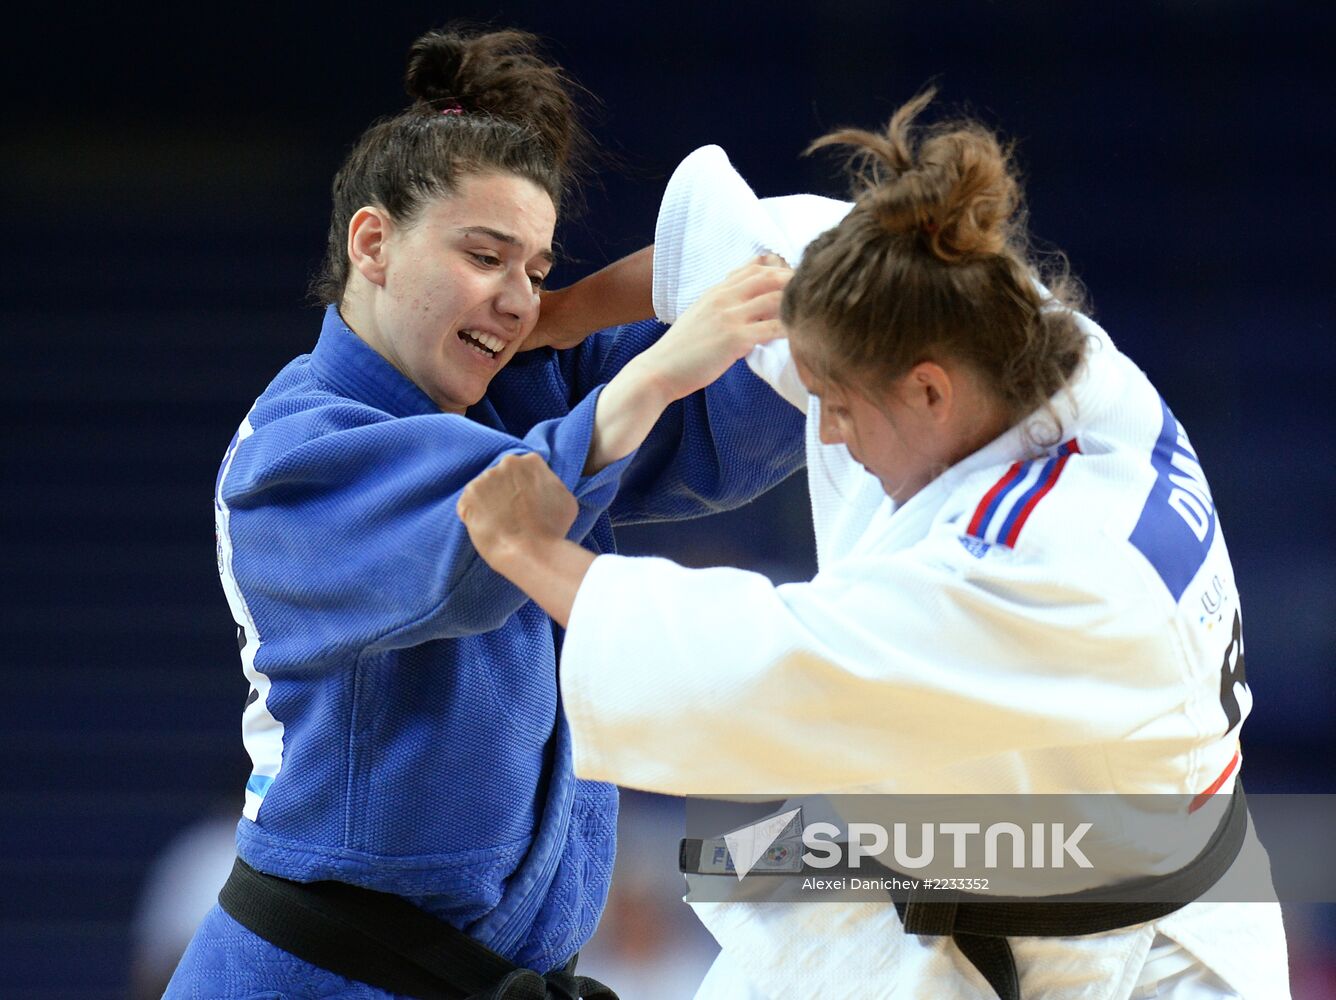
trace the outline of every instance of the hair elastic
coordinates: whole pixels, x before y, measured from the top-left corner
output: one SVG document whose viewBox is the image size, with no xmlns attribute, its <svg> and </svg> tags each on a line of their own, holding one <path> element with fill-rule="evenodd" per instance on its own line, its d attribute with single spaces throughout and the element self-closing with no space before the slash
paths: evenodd
<svg viewBox="0 0 1336 1000">
<path fill-rule="evenodd" d="M 440 113 L 444 115 L 463 115 L 465 112 L 461 105 L 454 103 L 441 109 Z"/>
</svg>

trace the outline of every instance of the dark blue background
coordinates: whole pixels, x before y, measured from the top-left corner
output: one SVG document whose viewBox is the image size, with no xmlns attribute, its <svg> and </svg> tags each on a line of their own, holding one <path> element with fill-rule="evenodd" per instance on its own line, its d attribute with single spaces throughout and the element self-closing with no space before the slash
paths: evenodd
<svg viewBox="0 0 1336 1000">
<path fill-rule="evenodd" d="M 403 52 L 419 31 L 460 15 L 536 30 L 572 73 L 603 100 L 592 127 L 616 161 L 589 187 L 587 212 L 562 224 L 559 285 L 649 241 L 661 186 L 679 159 L 701 143 L 720 142 L 760 194 L 843 191 L 830 160 L 797 158 L 805 143 L 836 124 L 875 125 L 927 82 L 938 84 L 943 106 L 971 112 L 1017 140 L 1037 235 L 1067 252 L 1107 330 L 1148 371 L 1191 434 L 1210 478 L 1243 593 L 1248 674 L 1258 703 L 1246 727 L 1244 771 L 1253 790 L 1333 791 L 1336 479 L 1329 386 L 1336 371 L 1331 314 L 1333 19 L 1326 4 L 1126 2 L 1113 12 L 1024 3 L 910 4 L 847 0 L 792 11 L 781 5 L 341 4 L 259 13 L 56 7 L 7 23 L 0 185 L 4 193 L 0 317 L 6 346 L 0 540 L 3 553 L 4 847 L 0 854 L 0 986 L 8 997 L 115 996 L 123 986 L 133 899 L 149 858 L 186 822 L 239 794 L 246 770 L 237 725 L 246 690 L 214 564 L 210 494 L 217 462 L 244 411 L 280 365 L 313 343 L 320 316 L 303 299 L 324 243 L 330 178 L 350 144 L 372 117 L 399 109 Z M 670 552 L 689 562 L 735 561 L 793 579 L 813 566 L 803 484 L 793 481 L 757 509 L 694 526 L 628 533 L 632 549 Z"/>
</svg>

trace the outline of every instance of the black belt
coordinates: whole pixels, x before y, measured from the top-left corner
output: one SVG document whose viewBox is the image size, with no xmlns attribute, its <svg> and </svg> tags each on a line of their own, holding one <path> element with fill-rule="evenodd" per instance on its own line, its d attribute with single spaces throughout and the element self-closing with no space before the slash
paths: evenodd
<svg viewBox="0 0 1336 1000">
<path fill-rule="evenodd" d="M 563 968 L 543 975 L 520 967 L 450 925 L 439 920 L 400 897 L 334 881 L 298 883 L 259 872 L 238 858 L 218 898 L 222 908 L 242 925 L 274 945 L 330 972 L 392 992 L 426 1000 L 616 1000 L 616 993 L 594 979 L 574 975 L 575 958 Z"/>
<path fill-rule="evenodd" d="M 1174 873 L 1135 879 L 1111 888 L 1098 888 L 1066 894 L 1034 897 L 983 897 L 976 894 L 928 889 L 893 889 L 888 891 L 907 932 L 928 936 L 949 936 L 1002 1000 L 1021 1000 L 1017 972 L 1007 936 L 1067 937 L 1104 932 L 1142 923 L 1168 915 L 1205 893 L 1226 873 L 1238 855 L 1247 832 L 1247 809 L 1242 784 L 1237 783 L 1226 814 L 1207 846 L 1189 863 Z M 702 841 L 682 840 L 679 864 L 683 872 L 698 872 Z M 877 878 L 917 881 L 866 858 L 877 870 Z M 1159 901 L 1149 902 L 1144 898 L 1152 888 Z"/>
</svg>

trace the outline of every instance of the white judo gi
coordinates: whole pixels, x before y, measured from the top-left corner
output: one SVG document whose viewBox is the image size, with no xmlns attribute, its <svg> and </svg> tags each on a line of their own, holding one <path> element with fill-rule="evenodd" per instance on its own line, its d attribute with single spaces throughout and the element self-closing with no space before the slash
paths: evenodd
<svg viewBox="0 0 1336 1000">
<path fill-rule="evenodd" d="M 782 342 L 751 359 L 757 371 L 808 415 L 808 469 L 820 570 L 812 582 L 774 586 L 762 575 L 728 568 L 688 570 L 662 559 L 601 556 L 594 561 L 575 601 L 562 655 L 561 683 L 578 775 L 667 794 L 810 793 L 1106 793 L 1227 794 L 1239 774 L 1238 732 L 1252 699 L 1243 679 L 1238 597 L 1225 543 L 1191 444 L 1150 382 L 1093 321 L 1082 320 L 1090 339 L 1087 362 L 1053 402 L 1063 443 L 1039 454 L 1020 425 L 953 466 L 898 508 L 844 448 L 818 442 L 818 410 L 795 379 Z M 907 935 L 890 903 L 700 903 L 694 908 L 724 949 L 700 997 L 992 998 L 995 994 L 949 939 Z M 1151 923 L 1083 937 L 1011 939 L 1023 997 L 1095 1000 L 1146 996 L 1288 998 L 1285 940 L 1276 903 L 1196 903 Z M 670 184 L 656 237 L 656 308 L 669 321 L 705 287 L 761 248 L 796 260 L 811 237 L 843 216 L 847 204 L 803 196 L 759 202 L 713 146 L 688 158 Z M 1251 831 L 1236 865 L 1267 866 L 1265 853 Z"/>
</svg>

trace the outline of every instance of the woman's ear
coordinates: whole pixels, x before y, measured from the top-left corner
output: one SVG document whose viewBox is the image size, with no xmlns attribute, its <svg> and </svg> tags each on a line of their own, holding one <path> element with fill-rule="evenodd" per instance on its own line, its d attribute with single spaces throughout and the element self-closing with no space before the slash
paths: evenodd
<svg viewBox="0 0 1336 1000">
<path fill-rule="evenodd" d="M 920 416 L 934 423 L 944 422 L 950 417 L 956 402 L 956 385 L 947 370 L 935 362 L 925 361 L 917 364 L 911 369 L 906 380 L 909 391 L 909 402 Z"/>
<path fill-rule="evenodd" d="M 384 210 L 376 206 L 364 206 L 353 215 L 349 224 L 347 246 L 349 259 L 355 269 L 372 284 L 383 287 L 386 280 L 387 258 L 387 241 L 394 225 Z"/>
</svg>

